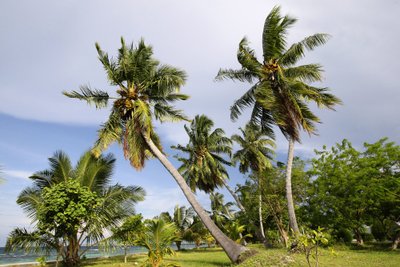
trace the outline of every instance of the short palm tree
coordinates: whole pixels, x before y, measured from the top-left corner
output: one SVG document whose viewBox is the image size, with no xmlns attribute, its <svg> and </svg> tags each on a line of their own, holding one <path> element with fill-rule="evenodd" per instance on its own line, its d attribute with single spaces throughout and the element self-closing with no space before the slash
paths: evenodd
<svg viewBox="0 0 400 267">
<path fill-rule="evenodd" d="M 262 215 L 262 196 L 261 183 L 262 179 L 261 175 L 268 169 L 271 168 L 271 162 L 273 151 L 270 147 L 274 148 L 275 144 L 273 140 L 266 135 L 264 133 L 256 124 L 248 123 L 244 130 L 240 128 L 242 135 L 233 135 L 231 139 L 239 145 L 240 149 L 234 153 L 232 158 L 234 163 L 239 163 L 239 172 L 246 173 L 251 170 L 258 179 L 259 195 L 259 209 L 260 233 L 263 240 L 265 243 L 265 236 Z"/>
<path fill-rule="evenodd" d="M 232 142 L 229 138 L 225 136 L 225 132 L 220 128 L 212 129 L 214 125 L 213 121 L 204 115 L 197 115 L 189 126 L 185 125 L 185 130 L 189 138 L 189 142 L 185 146 L 179 145 L 171 147 L 187 154 L 187 158 L 177 156 L 177 158 L 182 164 L 178 169 L 194 192 L 199 189 L 207 193 L 213 192 L 217 187 L 225 186 L 234 198 L 239 208 L 243 211 L 245 211 L 237 196 L 227 183 L 228 175 L 224 165 L 230 166 L 231 162 L 225 159 L 224 156 L 231 157 Z"/>
<path fill-rule="evenodd" d="M 272 135 L 272 126 L 276 124 L 289 142 L 288 162 L 286 173 L 286 189 L 290 226 L 295 233 L 299 233 L 294 207 L 291 186 L 291 171 L 293 159 L 294 142 L 300 142 L 300 131 L 304 130 L 310 134 L 315 134 L 316 130 L 315 124 L 321 121 L 308 107 L 306 102 L 313 101 L 320 107 L 326 107 L 330 109 L 341 102 L 338 98 L 329 93 L 327 88 L 321 88 L 310 85 L 309 83 L 322 81 L 322 67 L 318 64 L 310 64 L 295 66 L 298 61 L 304 57 L 306 50 L 311 50 L 325 43 L 330 35 L 318 33 L 310 36 L 297 43 L 293 44 L 287 48 L 287 31 L 297 20 L 287 15 L 282 18 L 279 7 L 274 7 L 265 20 L 262 37 L 263 58 L 262 63 L 258 61 L 253 50 L 249 48 L 246 37 L 240 42 L 237 57 L 242 67 L 240 70 L 220 70 L 216 78 L 220 80 L 224 78 L 255 83 L 242 97 L 235 101 L 231 109 L 231 119 L 236 120 L 245 108 L 253 106 L 251 121 L 261 126 L 264 132 Z"/>
<path fill-rule="evenodd" d="M 86 101 L 90 104 L 94 104 L 98 108 L 103 108 L 107 106 L 109 100 L 113 101 L 109 119 L 104 123 L 99 131 L 98 139 L 92 151 L 97 155 L 112 143 L 116 142 L 122 144 L 125 156 L 130 162 L 132 166 L 139 170 L 143 167 L 148 158 L 155 156 L 171 174 L 182 190 L 186 198 L 207 228 L 224 249 L 230 259 L 234 262 L 238 261 L 240 254 L 247 249 L 237 245 L 218 229 L 198 202 L 183 178 L 162 152 L 160 141 L 154 129 L 153 118 L 163 122 L 185 120 L 186 118 L 181 111 L 175 109 L 171 104 L 179 100 L 184 100 L 189 97 L 179 93 L 180 87 L 184 84 L 186 76 L 183 71 L 171 66 L 163 65 L 153 58 L 152 46 L 146 45 L 142 39 L 137 46 L 126 44 L 121 37 L 121 47 L 118 51 L 118 55 L 116 59 L 111 58 L 96 44 L 97 51 L 101 62 L 106 71 L 110 84 L 117 87 L 116 96 L 112 97 L 105 91 L 92 89 L 87 86 L 82 86 L 80 91 L 64 92 L 66 96 Z"/>
<path fill-rule="evenodd" d="M 176 235 L 177 230 L 175 224 L 166 222 L 163 220 L 159 220 L 155 219 L 147 222 L 142 233 L 138 236 L 137 245 L 142 246 L 148 250 L 148 263 L 153 267 L 157 267 L 161 265 L 163 260 L 165 256 L 170 255 L 174 255 L 175 251 L 171 248 L 171 244 L 180 238 Z"/>
<path fill-rule="evenodd" d="M 191 207 L 188 208 L 184 206 L 179 207 L 178 205 L 174 207 L 174 212 L 172 220 L 176 226 L 178 233 L 179 240 L 176 240 L 175 243 L 177 245 L 177 249 L 180 250 L 182 241 L 184 238 L 186 233 L 194 221 L 195 212 L 194 211 Z"/>
<path fill-rule="evenodd" d="M 69 158 L 63 151 L 58 151 L 49 160 L 50 164 L 50 168 L 46 170 L 37 172 L 30 177 L 33 181 L 34 185 L 23 190 L 17 199 L 17 203 L 22 206 L 26 213 L 37 226 L 41 223 L 39 215 L 40 208 L 45 201 L 43 193 L 48 189 L 60 184 L 73 180 L 74 182 L 78 183 L 81 188 L 85 188 L 94 193 L 97 197 L 98 204 L 95 209 L 95 212 L 76 225 L 73 225 L 74 230 L 70 232 L 65 236 L 61 236 L 57 233 L 57 229 L 43 232 L 43 229 L 38 229 L 32 232 L 17 228 L 10 235 L 7 241 L 7 249 L 11 250 L 19 248 L 29 250 L 34 249 L 38 249 L 43 246 L 48 249 L 56 249 L 59 254 L 67 265 L 75 265 L 79 262 L 79 258 L 86 250 L 78 251 L 83 244 L 87 246 L 96 244 L 104 238 L 103 230 L 117 227 L 122 220 L 134 213 L 134 204 L 144 199 L 145 192 L 141 187 L 135 186 L 131 186 L 125 187 L 118 184 L 110 186 L 111 177 L 115 163 L 115 158 L 110 154 L 106 156 L 100 156 L 96 158 L 89 152 L 84 153 L 74 168 Z"/>
</svg>

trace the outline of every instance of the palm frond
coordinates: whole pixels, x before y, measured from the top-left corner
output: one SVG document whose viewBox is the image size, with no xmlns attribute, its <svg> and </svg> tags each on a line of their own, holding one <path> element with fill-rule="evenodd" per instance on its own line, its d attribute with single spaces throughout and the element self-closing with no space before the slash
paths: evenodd
<svg viewBox="0 0 400 267">
<path fill-rule="evenodd" d="M 275 6 L 269 14 L 266 19 L 264 23 L 262 38 L 263 54 L 264 62 L 268 62 L 269 60 L 279 58 L 283 53 L 286 47 L 286 36 L 288 28 L 294 24 L 297 20 L 287 15 L 284 17 L 281 16 L 279 6 Z"/>
<path fill-rule="evenodd" d="M 255 99 L 254 95 L 257 88 L 258 84 L 256 84 L 251 87 L 247 92 L 234 102 L 232 106 L 230 108 L 231 114 L 230 112 L 230 117 L 232 121 L 236 121 L 240 115 L 241 115 L 243 110 L 251 106 L 255 103 Z"/>
<path fill-rule="evenodd" d="M 185 116 L 181 110 L 176 110 L 172 107 L 168 105 L 156 104 L 155 103 L 153 113 L 155 118 L 161 122 L 171 121 L 172 122 L 178 122 L 184 120 L 189 121 L 188 117 Z"/>
<path fill-rule="evenodd" d="M 98 138 L 95 143 L 91 151 L 98 158 L 103 151 L 108 148 L 108 146 L 115 142 L 122 143 L 123 128 L 121 119 L 119 113 L 113 109 L 110 114 L 108 119 L 101 127 L 98 131 Z"/>
<path fill-rule="evenodd" d="M 90 105 L 94 104 L 97 109 L 98 107 L 98 109 L 107 107 L 108 101 L 110 98 L 107 92 L 95 89 L 91 89 L 89 86 L 85 85 L 86 86 L 80 86 L 80 92 L 75 91 L 69 92 L 63 91 L 64 95 L 70 98 L 74 98 L 85 101 Z"/>
<path fill-rule="evenodd" d="M 322 66 L 318 64 L 306 64 L 308 65 L 304 65 L 285 69 L 284 72 L 284 76 L 288 79 L 295 80 L 299 80 L 305 82 L 314 82 L 321 81 L 322 79 Z"/>
<path fill-rule="evenodd" d="M 301 58 L 303 58 L 305 54 L 305 50 L 309 50 L 310 51 L 319 46 L 324 44 L 329 40 L 330 36 L 330 35 L 322 33 L 318 33 L 308 37 L 297 43 L 295 43 L 283 54 L 279 60 L 280 64 L 283 66 L 291 66 L 298 62 Z"/>
<path fill-rule="evenodd" d="M 258 62 L 257 58 L 256 58 L 254 50 L 250 49 L 248 45 L 248 42 L 246 38 L 243 38 L 240 42 L 237 54 L 237 58 L 243 69 L 245 69 L 253 73 L 253 75 L 257 75 L 257 77 L 261 77 L 261 68 L 262 64 Z"/>
<path fill-rule="evenodd" d="M 218 72 L 217 76 L 215 78 L 216 81 L 221 81 L 225 79 L 229 79 L 234 81 L 237 80 L 243 82 L 247 82 L 252 83 L 255 77 L 256 78 L 253 73 L 250 71 L 246 69 L 235 70 L 231 69 L 220 69 Z"/>
</svg>

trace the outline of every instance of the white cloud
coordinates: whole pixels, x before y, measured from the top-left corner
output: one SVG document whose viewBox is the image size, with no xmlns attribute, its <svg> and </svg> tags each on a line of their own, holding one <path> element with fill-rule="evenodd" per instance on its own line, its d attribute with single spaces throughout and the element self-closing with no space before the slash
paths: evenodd
<svg viewBox="0 0 400 267">
<path fill-rule="evenodd" d="M 28 181 L 30 176 L 35 172 L 23 170 L 5 170 L 3 171 L 6 177 L 7 176 L 12 178 L 16 178 L 26 180 Z"/>
<path fill-rule="evenodd" d="M 162 212 L 168 212 L 172 213 L 176 205 L 180 206 L 184 205 L 188 207 L 190 206 L 183 193 L 178 187 L 172 188 L 161 188 L 153 187 L 151 188 L 146 188 L 147 193 L 145 201 L 141 202 L 136 205 L 136 209 L 137 213 L 141 213 L 144 218 L 152 218 Z M 205 209 L 209 209 L 209 199 L 207 194 L 198 191 L 196 198 Z"/>
</svg>

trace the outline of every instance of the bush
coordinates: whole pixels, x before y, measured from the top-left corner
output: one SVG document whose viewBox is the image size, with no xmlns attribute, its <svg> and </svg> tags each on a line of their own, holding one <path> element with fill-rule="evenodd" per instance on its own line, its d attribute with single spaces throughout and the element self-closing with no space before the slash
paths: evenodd
<svg viewBox="0 0 400 267">
<path fill-rule="evenodd" d="M 364 242 L 370 242 L 374 240 L 374 236 L 370 233 L 362 233 L 361 235 L 363 239 Z"/>
<path fill-rule="evenodd" d="M 374 238 L 379 241 L 385 241 L 386 239 L 386 231 L 384 227 L 383 227 L 381 223 L 377 222 L 371 226 L 371 232 Z"/>
<path fill-rule="evenodd" d="M 335 240 L 340 242 L 347 243 L 351 243 L 353 239 L 353 234 L 350 230 L 342 228 L 340 229 L 334 233 L 334 236 Z"/>
</svg>

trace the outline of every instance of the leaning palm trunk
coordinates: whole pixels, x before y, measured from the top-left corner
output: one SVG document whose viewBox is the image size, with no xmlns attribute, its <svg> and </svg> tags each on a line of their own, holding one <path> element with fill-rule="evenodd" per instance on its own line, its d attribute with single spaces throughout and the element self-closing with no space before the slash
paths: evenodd
<svg viewBox="0 0 400 267">
<path fill-rule="evenodd" d="M 200 218 L 205 226 L 210 232 L 211 234 L 224 250 L 232 262 L 236 263 L 240 261 L 240 255 L 248 249 L 236 243 L 230 239 L 218 228 L 205 211 L 196 199 L 194 195 L 189 187 L 186 183 L 184 179 L 175 168 L 153 142 L 145 133 L 141 134 L 152 152 L 170 173 L 178 184 L 184 194 L 186 198 Z"/>
<path fill-rule="evenodd" d="M 222 180 L 222 182 L 226 188 L 235 200 L 236 203 L 239 209 L 244 213 L 246 212 L 245 208 L 240 201 L 238 196 L 237 195 L 227 183 L 224 179 L 220 179 Z"/>
<path fill-rule="evenodd" d="M 289 141 L 288 157 L 287 161 L 286 172 L 286 194 L 288 209 L 289 221 L 289 225 L 296 236 L 300 233 L 299 230 L 296 218 L 293 199 L 292 188 L 291 174 L 294 154 L 294 142 L 292 138 L 290 138 Z"/>
</svg>

